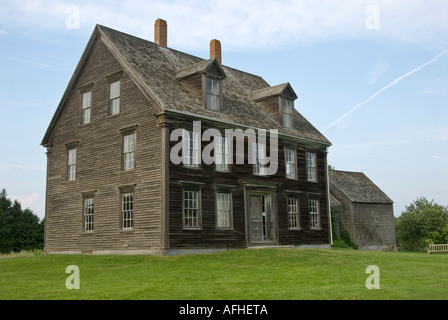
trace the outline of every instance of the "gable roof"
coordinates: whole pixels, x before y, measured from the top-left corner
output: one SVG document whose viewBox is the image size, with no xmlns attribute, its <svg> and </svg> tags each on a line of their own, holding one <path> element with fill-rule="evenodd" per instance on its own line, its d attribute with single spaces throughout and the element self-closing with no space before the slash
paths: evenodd
<svg viewBox="0 0 448 320">
<path fill-rule="evenodd" d="M 254 91 L 273 88 L 261 77 L 225 66 L 221 66 L 215 59 L 208 60 L 197 57 L 169 48 L 164 48 L 153 42 L 117 31 L 104 26 L 97 25 L 87 46 L 42 142 L 44 146 L 50 143 L 51 137 L 69 94 L 73 89 L 69 86 L 74 86 L 87 62 L 91 51 L 96 42 L 100 38 L 147 98 L 151 100 L 157 107 L 160 113 L 167 112 L 172 112 L 206 118 L 248 127 L 266 129 L 278 129 L 279 135 L 283 134 L 310 143 L 314 143 L 324 146 L 331 146 L 330 142 L 295 109 L 294 127 L 290 129 L 282 127 L 280 123 L 269 116 L 268 110 L 265 110 L 254 101 L 251 95 Z M 207 111 L 203 106 L 181 83 L 180 78 L 205 70 L 211 66 L 217 68 L 223 75 L 223 102 L 220 112 Z"/>
<path fill-rule="evenodd" d="M 367 177 L 364 173 L 358 172 L 352 172 L 333 170 L 329 170 L 330 191 L 335 187 L 348 197 L 351 202 L 360 203 L 375 203 L 392 204 L 393 202 L 386 194 Z"/>
</svg>

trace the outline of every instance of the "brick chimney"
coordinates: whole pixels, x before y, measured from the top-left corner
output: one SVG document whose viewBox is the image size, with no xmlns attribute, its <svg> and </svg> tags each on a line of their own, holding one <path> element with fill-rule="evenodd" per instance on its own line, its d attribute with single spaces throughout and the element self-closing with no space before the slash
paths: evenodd
<svg viewBox="0 0 448 320">
<path fill-rule="evenodd" d="M 158 44 L 163 48 L 167 48 L 167 23 L 166 21 L 159 18 L 159 19 L 156 20 L 154 28 L 154 42 Z"/>
<path fill-rule="evenodd" d="M 210 59 L 216 58 L 219 63 L 222 64 L 221 49 L 221 44 L 219 40 L 213 39 L 210 43 Z"/>
</svg>

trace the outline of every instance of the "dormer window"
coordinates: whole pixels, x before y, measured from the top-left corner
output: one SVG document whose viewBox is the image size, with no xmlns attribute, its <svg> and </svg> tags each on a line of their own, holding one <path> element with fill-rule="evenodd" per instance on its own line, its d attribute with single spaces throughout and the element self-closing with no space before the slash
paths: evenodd
<svg viewBox="0 0 448 320">
<path fill-rule="evenodd" d="M 297 96 L 289 83 L 286 83 L 272 87 L 268 87 L 251 92 L 251 95 L 254 101 L 263 109 L 276 121 L 284 128 L 289 128 L 294 129 L 294 102 L 297 98 Z"/>
<path fill-rule="evenodd" d="M 293 101 L 286 99 L 283 98 L 282 101 L 282 124 L 284 128 L 290 128 L 292 127 L 293 107 Z"/>
<path fill-rule="evenodd" d="M 220 81 L 217 79 L 206 77 L 206 109 L 212 111 L 220 111 Z"/>
</svg>

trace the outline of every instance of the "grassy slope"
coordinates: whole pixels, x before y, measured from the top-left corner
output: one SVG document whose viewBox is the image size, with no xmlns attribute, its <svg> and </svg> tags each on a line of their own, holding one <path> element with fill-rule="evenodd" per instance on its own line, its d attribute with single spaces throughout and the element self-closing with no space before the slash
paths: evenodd
<svg viewBox="0 0 448 320">
<path fill-rule="evenodd" d="M 168 257 L 140 256 L 93 256 L 71 255 L 46 255 L 0 259 L 0 299 L 244 299 L 251 300 L 264 299 L 268 300 L 283 299 L 448 299 L 448 254 L 436 254 L 392 252 L 374 252 L 338 249 L 328 250 L 280 249 L 251 250 L 245 249 L 206 255 L 195 255 Z M 80 270 L 80 290 L 68 290 L 65 286 L 65 281 L 68 276 L 65 272 L 67 265 L 77 265 Z M 368 275 L 365 271 L 368 265 L 378 265 L 380 272 L 380 290 L 367 290 L 365 284 Z"/>
</svg>

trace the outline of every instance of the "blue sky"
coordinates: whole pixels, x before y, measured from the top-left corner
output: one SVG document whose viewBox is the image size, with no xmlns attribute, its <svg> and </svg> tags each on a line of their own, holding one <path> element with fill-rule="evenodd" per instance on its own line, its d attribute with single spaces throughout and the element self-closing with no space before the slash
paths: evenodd
<svg viewBox="0 0 448 320">
<path fill-rule="evenodd" d="M 30 207 L 40 218 L 44 216 L 46 162 L 45 149 L 39 144 L 95 26 L 100 24 L 153 41 L 154 20 L 162 18 L 168 21 L 168 46 L 207 59 L 210 39 L 217 38 L 222 42 L 223 64 L 261 76 L 272 85 L 290 82 L 298 97 L 294 106 L 302 114 L 332 142 L 328 157 L 328 162 L 339 170 L 362 171 L 394 201 L 394 210 L 397 217 L 416 197 L 423 196 L 448 206 L 448 51 L 448 4 L 441 0 L 326 1 L 322 0 L 288 1 L 251 0 L 183 1 L 76 1 L 51 0 L 19 1 L 1 0 L 0 5 L 0 172 L 0 188 L 5 188 L 11 198 L 19 200 L 24 207 Z"/>
</svg>

